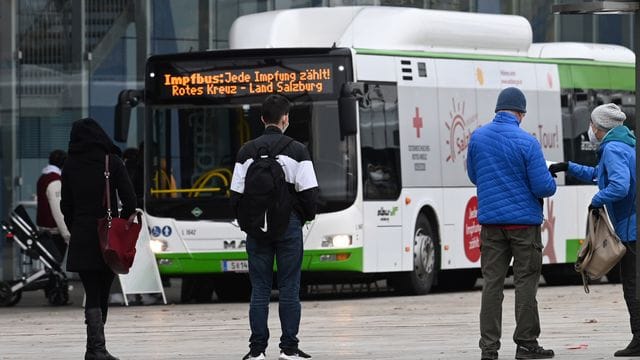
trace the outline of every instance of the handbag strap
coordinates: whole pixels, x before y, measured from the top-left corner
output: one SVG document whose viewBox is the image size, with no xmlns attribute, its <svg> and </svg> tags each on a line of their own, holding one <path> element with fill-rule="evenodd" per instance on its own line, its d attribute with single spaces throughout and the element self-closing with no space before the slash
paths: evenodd
<svg viewBox="0 0 640 360">
<path fill-rule="evenodd" d="M 104 170 L 105 182 L 104 203 L 106 204 L 107 212 L 107 220 L 109 224 L 109 227 L 111 227 L 112 213 L 111 209 L 110 194 L 110 183 L 109 158 L 109 154 L 106 154 L 105 157 L 105 172 Z"/>
<path fill-rule="evenodd" d="M 583 284 L 585 293 L 588 294 L 590 293 L 589 285 L 588 284 L 588 280 L 586 276 L 584 271 L 583 271 L 579 274 L 581 274 Z"/>
</svg>

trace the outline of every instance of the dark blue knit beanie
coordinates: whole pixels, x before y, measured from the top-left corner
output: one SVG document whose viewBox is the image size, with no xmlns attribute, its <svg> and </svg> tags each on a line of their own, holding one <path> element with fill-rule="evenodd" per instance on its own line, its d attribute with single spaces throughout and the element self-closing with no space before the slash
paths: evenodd
<svg viewBox="0 0 640 360">
<path fill-rule="evenodd" d="M 495 112 L 503 110 L 509 110 L 518 112 L 522 113 L 526 113 L 526 99 L 522 91 L 517 88 L 513 87 L 509 87 L 501 91 L 498 97 Z"/>
</svg>

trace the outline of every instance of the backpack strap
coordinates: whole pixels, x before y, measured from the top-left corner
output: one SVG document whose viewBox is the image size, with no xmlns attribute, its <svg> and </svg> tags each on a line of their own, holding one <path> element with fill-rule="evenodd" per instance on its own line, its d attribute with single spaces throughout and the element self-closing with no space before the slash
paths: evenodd
<svg viewBox="0 0 640 360">
<path fill-rule="evenodd" d="M 270 153 L 271 157 L 275 157 L 281 153 L 294 139 L 285 135 L 281 135 L 283 136 L 270 148 Z"/>
</svg>

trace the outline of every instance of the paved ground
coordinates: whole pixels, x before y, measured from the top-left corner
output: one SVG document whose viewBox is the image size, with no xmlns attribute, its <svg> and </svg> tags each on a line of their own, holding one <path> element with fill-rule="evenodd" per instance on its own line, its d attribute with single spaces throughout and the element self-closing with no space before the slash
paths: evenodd
<svg viewBox="0 0 640 360">
<path fill-rule="evenodd" d="M 382 293 L 377 296 L 349 296 L 317 297 L 303 302 L 303 318 L 300 337 L 302 349 L 321 359 L 479 359 L 478 340 L 478 318 L 480 291 L 443 293 L 422 296 L 404 297 Z M 240 359 L 247 350 L 248 324 L 248 305 L 244 303 L 211 303 L 213 304 L 117 307 L 111 309 L 107 331 L 109 349 L 122 359 Z M 586 295 L 580 286 L 564 287 L 541 287 L 538 297 L 543 330 L 541 344 L 555 349 L 557 359 L 609 359 L 615 350 L 624 346 L 629 338 L 629 326 L 620 285 L 599 285 L 592 287 L 592 294 Z M 83 354 L 84 338 L 83 314 L 76 288 L 74 305 L 58 308 L 42 306 L 46 302 L 40 293 L 33 293 L 14 308 L 0 308 L 0 359 L 81 359 Z M 500 354 L 502 359 L 513 359 L 515 351 L 510 339 L 514 328 L 514 290 L 507 289 L 505 297 L 503 349 Z M 272 338 L 278 340 L 280 333 L 277 318 L 277 303 L 273 301 L 271 309 Z M 266 353 L 268 359 L 277 359 L 277 340 Z"/>
</svg>

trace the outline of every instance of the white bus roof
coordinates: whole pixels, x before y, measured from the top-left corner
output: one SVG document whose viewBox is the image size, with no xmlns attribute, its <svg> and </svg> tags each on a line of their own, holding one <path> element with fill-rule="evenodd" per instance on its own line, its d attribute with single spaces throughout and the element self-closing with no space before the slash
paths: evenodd
<svg viewBox="0 0 640 360">
<path fill-rule="evenodd" d="M 529 56 L 533 58 L 554 59 L 574 59 L 615 62 L 628 63 L 635 64 L 635 56 L 634 52 L 627 48 L 619 45 L 603 44 L 568 42 L 557 42 L 555 43 L 536 43 L 532 44 L 529 50 Z"/>
<path fill-rule="evenodd" d="M 532 40 L 532 32 L 529 22 L 523 17 L 511 15 L 501 15 L 377 6 L 356 7 L 307 8 L 265 12 L 239 17 L 232 25 L 229 36 L 229 43 L 231 49 L 262 48 L 318 47 L 343 47 L 384 50 L 407 50 L 478 54 L 527 56 Z"/>
</svg>

